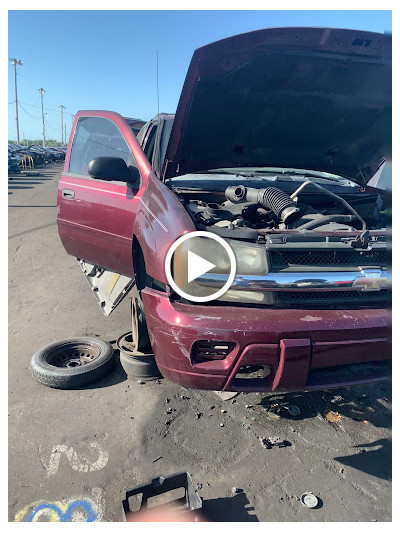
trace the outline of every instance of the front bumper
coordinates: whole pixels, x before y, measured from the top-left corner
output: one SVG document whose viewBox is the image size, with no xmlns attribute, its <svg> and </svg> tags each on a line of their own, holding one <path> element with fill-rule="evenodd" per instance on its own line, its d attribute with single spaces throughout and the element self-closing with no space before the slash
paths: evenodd
<svg viewBox="0 0 400 533">
<path fill-rule="evenodd" d="M 232 289 L 250 291 L 283 291 L 294 290 L 298 291 L 321 290 L 342 290 L 377 291 L 390 288 L 391 279 L 385 270 L 378 268 L 359 267 L 357 270 L 349 271 L 320 271 L 298 272 L 294 271 L 270 272 L 265 275 L 256 276 L 252 275 L 236 275 L 231 286 Z M 214 274 L 209 272 L 197 278 L 196 283 L 198 285 L 215 288 L 223 286 L 227 282 L 228 276 L 224 274 Z"/>
<path fill-rule="evenodd" d="M 390 312 L 385 309 L 325 310 L 281 309 L 264 309 L 248 307 L 197 305 L 172 303 L 166 294 L 146 287 L 142 292 L 144 308 L 151 342 L 158 366 L 164 377 L 187 388 L 244 391 L 285 391 L 335 387 L 376 381 L 387 379 L 389 372 L 386 364 L 391 358 L 390 325 Z M 229 343 L 234 347 L 223 360 L 198 360 L 194 355 L 193 347 L 196 341 L 213 341 Z M 238 379 L 236 374 L 247 365 L 270 366 L 270 375 L 262 380 Z"/>
</svg>

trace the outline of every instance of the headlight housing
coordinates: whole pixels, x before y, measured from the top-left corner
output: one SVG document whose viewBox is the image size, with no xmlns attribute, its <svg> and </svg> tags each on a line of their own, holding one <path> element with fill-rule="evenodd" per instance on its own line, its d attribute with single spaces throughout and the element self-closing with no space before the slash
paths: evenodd
<svg viewBox="0 0 400 533">
<path fill-rule="evenodd" d="M 187 260 L 187 255 L 189 251 L 213 262 L 216 266 L 212 269 L 211 274 L 224 274 L 229 275 L 230 269 L 230 263 L 228 255 L 216 241 L 201 237 L 185 240 L 174 252 L 172 265 L 175 281 L 185 293 L 195 296 L 207 296 L 217 291 L 215 287 L 209 287 L 196 283 L 196 279 L 188 283 Z M 268 263 L 266 250 L 262 245 L 226 239 L 235 256 L 237 265 L 236 275 L 262 276 L 268 274 Z M 272 295 L 267 293 L 229 289 L 217 300 L 223 301 L 247 303 L 272 304 Z"/>
</svg>

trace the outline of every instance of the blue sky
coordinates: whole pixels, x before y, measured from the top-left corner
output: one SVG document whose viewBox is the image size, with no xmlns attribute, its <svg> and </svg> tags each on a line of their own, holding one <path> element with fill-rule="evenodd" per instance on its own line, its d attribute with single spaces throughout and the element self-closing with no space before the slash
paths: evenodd
<svg viewBox="0 0 400 533">
<path fill-rule="evenodd" d="M 68 136 L 72 124 L 70 115 L 81 109 L 106 109 L 116 111 L 126 116 L 148 119 L 157 114 L 156 85 L 156 50 L 159 56 L 160 111 L 175 112 L 186 71 L 194 49 L 219 39 L 252 30 L 276 26 L 320 26 L 350 28 L 382 32 L 391 30 L 391 11 L 314 11 L 302 11 L 9 11 L 9 57 L 21 58 L 23 66 L 18 68 L 18 96 L 20 103 L 20 138 L 41 138 L 41 116 L 39 87 L 45 88 L 44 101 L 47 138 L 61 139 L 59 103 L 64 105 Z M 9 64 L 8 95 L 9 108 L 8 127 L 8 139 L 16 139 L 15 110 L 14 84 L 13 69 Z"/>
</svg>

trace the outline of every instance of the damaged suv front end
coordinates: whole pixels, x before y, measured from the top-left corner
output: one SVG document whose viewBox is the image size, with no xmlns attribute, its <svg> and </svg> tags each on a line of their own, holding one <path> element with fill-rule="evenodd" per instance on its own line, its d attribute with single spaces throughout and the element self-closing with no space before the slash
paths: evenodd
<svg viewBox="0 0 400 533">
<path fill-rule="evenodd" d="M 186 78 L 168 146 L 164 168 L 165 184 L 175 193 L 191 218 L 196 230 L 212 232 L 227 240 L 236 256 L 237 270 L 233 283 L 224 295 L 206 305 L 189 303 L 171 291 L 167 297 L 145 288 L 143 295 L 146 317 L 158 366 L 165 376 L 187 387 L 242 391 L 299 390 L 339 386 L 385 379 L 389 373 L 390 345 L 390 279 L 386 224 L 390 209 L 390 197 L 365 185 L 390 151 L 391 105 L 390 80 L 390 46 L 386 37 L 353 31 L 311 28 L 280 28 L 244 34 L 196 50 Z M 193 240 L 191 252 L 212 258 L 217 267 L 183 287 L 190 294 L 204 295 L 225 283 L 229 266 L 213 254 L 212 245 Z M 176 255 L 174 269 L 182 269 L 182 258 Z"/>
</svg>

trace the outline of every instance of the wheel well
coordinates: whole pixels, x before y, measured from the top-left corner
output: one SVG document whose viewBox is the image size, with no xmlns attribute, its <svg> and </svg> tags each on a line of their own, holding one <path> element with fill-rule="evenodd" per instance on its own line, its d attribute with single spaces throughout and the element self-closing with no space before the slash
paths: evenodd
<svg viewBox="0 0 400 533">
<path fill-rule="evenodd" d="M 132 253 L 133 265 L 135 273 L 136 284 L 138 289 L 141 290 L 146 286 L 146 267 L 143 253 L 140 245 L 138 240 L 137 240 L 136 236 L 133 236 Z"/>
</svg>

